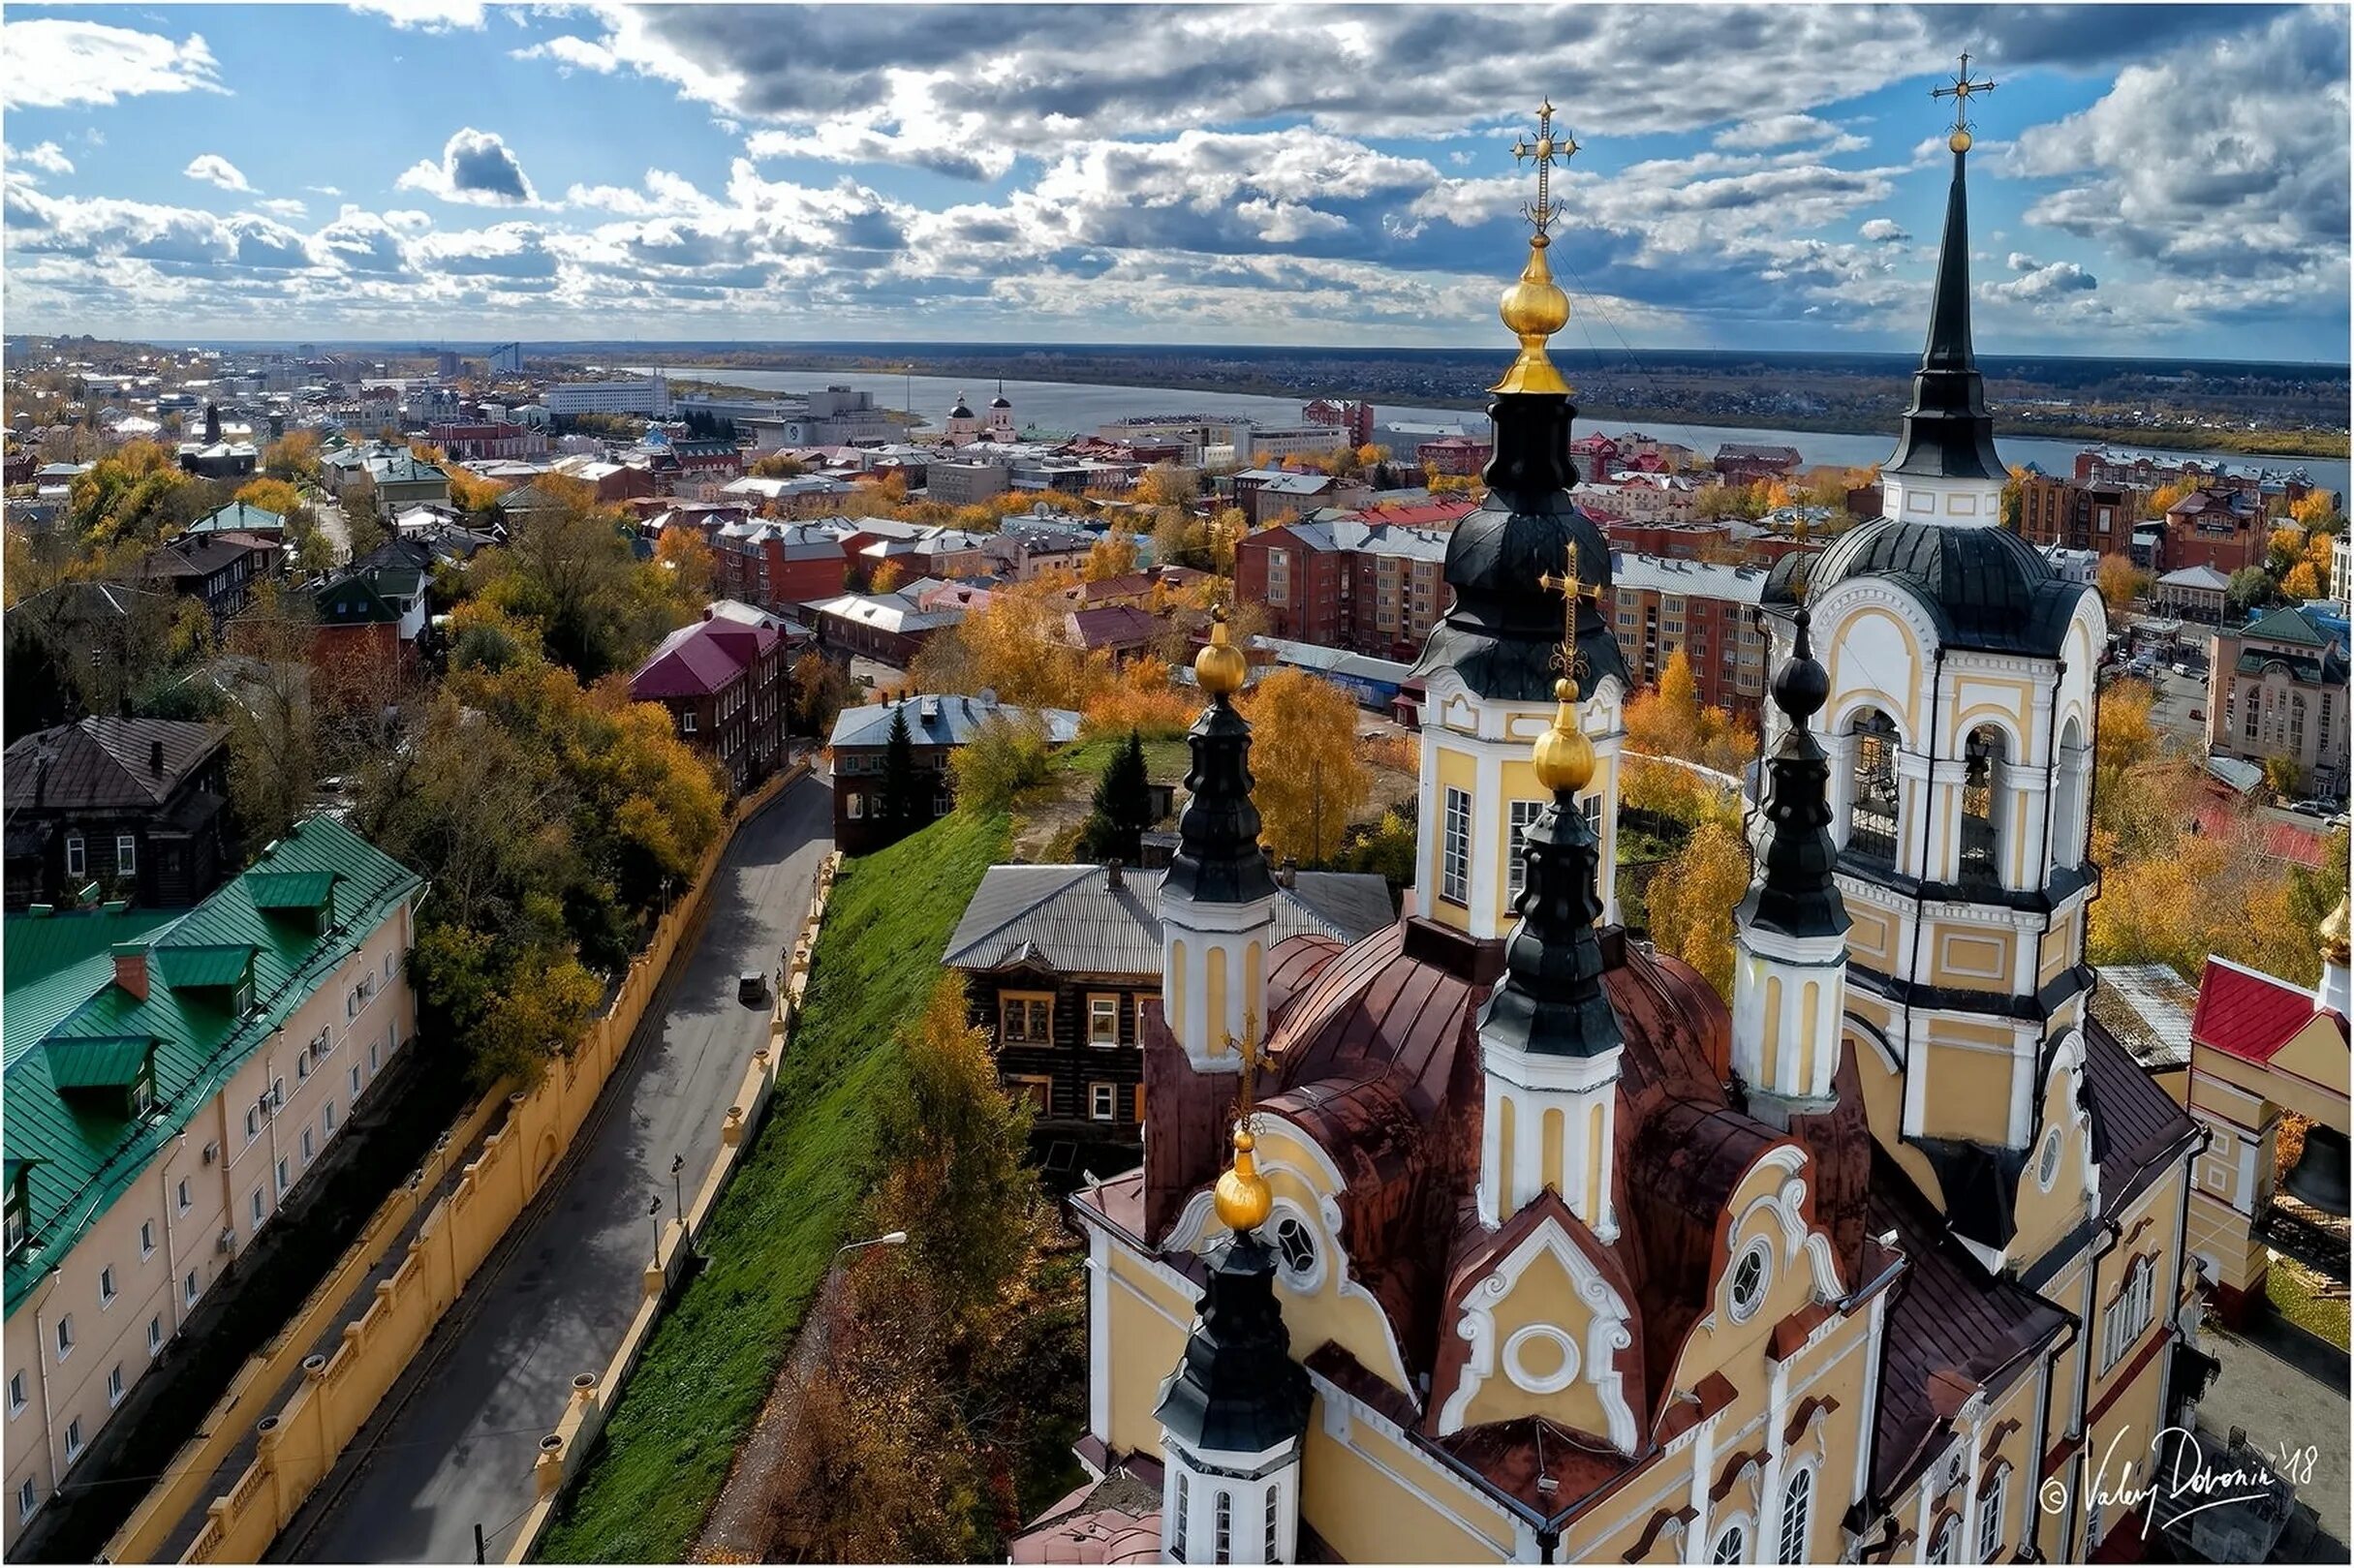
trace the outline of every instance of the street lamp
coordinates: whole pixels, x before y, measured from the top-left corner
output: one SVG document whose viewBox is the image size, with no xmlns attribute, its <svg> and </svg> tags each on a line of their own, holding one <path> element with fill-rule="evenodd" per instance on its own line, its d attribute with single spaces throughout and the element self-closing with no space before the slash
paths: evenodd
<svg viewBox="0 0 2354 1568">
<path fill-rule="evenodd" d="M 896 1246 L 905 1245 L 910 1239 L 905 1231 L 893 1231 L 873 1239 L 846 1244 L 837 1249 L 836 1258 L 850 1251 L 878 1245 Z"/>
<path fill-rule="evenodd" d="M 675 1153 L 669 1169 L 673 1178 L 675 1210 L 683 1217 L 686 1214 L 683 1199 L 683 1184 L 682 1175 L 684 1163 L 683 1154 Z"/>
<path fill-rule="evenodd" d="M 651 1199 L 647 1213 L 652 1226 L 653 1242 L 653 1263 L 655 1267 L 660 1268 L 660 1245 L 661 1227 L 659 1217 L 661 1202 L 658 1194 Z"/>
</svg>

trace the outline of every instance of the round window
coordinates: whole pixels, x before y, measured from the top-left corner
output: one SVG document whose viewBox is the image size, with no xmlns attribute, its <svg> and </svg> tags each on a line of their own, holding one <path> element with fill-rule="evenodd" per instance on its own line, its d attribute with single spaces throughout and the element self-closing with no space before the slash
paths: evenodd
<svg viewBox="0 0 2354 1568">
<path fill-rule="evenodd" d="M 2038 1155 L 2037 1180 L 2039 1186 L 2047 1191 L 2052 1187 L 2060 1168 L 2061 1150 L 2060 1130 L 2055 1126 L 2047 1131 Z"/>
<path fill-rule="evenodd" d="M 1286 1273 L 1296 1277 L 1314 1275 L 1316 1259 L 1315 1241 L 1306 1224 L 1295 1215 L 1284 1215 L 1274 1229 L 1277 1246 Z"/>
<path fill-rule="evenodd" d="M 1732 1316 L 1736 1322 L 1747 1321 L 1756 1310 L 1763 1299 L 1770 1266 L 1770 1247 L 1762 1238 L 1745 1249 L 1734 1264 L 1730 1285 L 1730 1302 Z"/>
</svg>

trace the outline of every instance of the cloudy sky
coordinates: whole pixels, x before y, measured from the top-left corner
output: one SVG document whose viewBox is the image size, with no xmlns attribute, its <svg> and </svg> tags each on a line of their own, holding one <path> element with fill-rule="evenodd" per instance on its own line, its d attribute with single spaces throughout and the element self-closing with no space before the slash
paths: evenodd
<svg viewBox="0 0 2354 1568">
<path fill-rule="evenodd" d="M 1495 342 L 1494 298 L 1524 254 L 1510 138 L 1548 94 L 1583 149 L 1554 186 L 1563 210 L 1554 265 L 1576 305 L 1568 344 L 1892 350 L 1918 346 L 1946 180 L 1943 107 L 1927 96 L 1966 46 L 2000 85 L 1978 105 L 1969 189 L 1982 349 L 2345 360 L 2348 336 L 2348 13 L 2340 7 L 1690 6 L 1195 8 L 484 6 L 476 0 L 373 0 L 355 6 L 10 6 L 0 51 L 6 108 L 5 309 L 9 329 L 251 339 L 868 339 L 1453 345 Z"/>
</svg>

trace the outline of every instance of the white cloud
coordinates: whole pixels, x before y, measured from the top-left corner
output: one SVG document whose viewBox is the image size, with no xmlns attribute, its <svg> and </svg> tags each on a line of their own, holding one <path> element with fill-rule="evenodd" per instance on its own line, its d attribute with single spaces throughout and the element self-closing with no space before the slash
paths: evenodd
<svg viewBox="0 0 2354 1568">
<path fill-rule="evenodd" d="M 303 188 L 317 194 L 333 197 L 339 197 L 343 194 L 339 187 L 331 185 L 308 185 Z"/>
<path fill-rule="evenodd" d="M 0 100 L 9 108 L 43 108 L 85 104 L 110 105 L 125 97 L 197 90 L 227 92 L 218 79 L 216 63 L 201 36 L 193 34 L 177 45 L 166 37 L 91 21 L 46 16 L 0 24 L 0 52 L 9 62 L 0 89 Z"/>
<path fill-rule="evenodd" d="M 395 28 L 438 32 L 455 29 L 480 30 L 484 24 L 486 10 L 484 0 L 347 0 L 354 11 L 385 16 Z"/>
<path fill-rule="evenodd" d="M 610 75 L 619 68 L 619 60 L 608 48 L 585 39 L 569 35 L 561 35 L 539 44 L 510 51 L 511 57 L 519 60 L 549 59 L 557 62 L 560 74 L 569 75 L 573 68 L 603 75 Z"/>
<path fill-rule="evenodd" d="M 498 135 L 467 127 L 453 134 L 446 144 L 440 162 L 424 159 L 397 177 L 396 188 L 420 190 L 449 202 L 496 206 L 538 205 L 537 194 L 519 162 Z"/>
<path fill-rule="evenodd" d="M 6 151 L 9 164 L 23 166 L 53 174 L 72 174 L 75 170 L 74 165 L 55 141 L 45 141 L 23 149 L 11 148 Z"/>
<path fill-rule="evenodd" d="M 282 219 L 301 218 L 307 215 L 307 204 L 298 199 L 280 198 L 256 200 L 254 205 L 257 209 Z"/>
<path fill-rule="evenodd" d="M 183 170 L 185 177 L 233 192 L 250 193 L 255 189 L 243 173 L 224 157 L 213 153 L 199 154 Z"/>
<path fill-rule="evenodd" d="M 1859 227 L 1858 232 L 1863 239 L 1875 244 L 1891 244 L 1907 242 L 1911 237 L 1910 233 L 1890 218 L 1881 217 L 1868 220 Z"/>
</svg>

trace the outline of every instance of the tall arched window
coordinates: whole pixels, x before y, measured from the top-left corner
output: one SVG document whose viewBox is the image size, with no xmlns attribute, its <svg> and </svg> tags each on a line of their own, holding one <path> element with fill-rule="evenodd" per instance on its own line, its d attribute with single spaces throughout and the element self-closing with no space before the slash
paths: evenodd
<svg viewBox="0 0 2354 1568">
<path fill-rule="evenodd" d="M 1169 1535 L 1172 1560 L 1182 1564 L 1187 1560 L 1188 1525 L 1190 1511 L 1190 1494 L 1189 1476 L 1181 1469 L 1176 1476 L 1175 1496 L 1175 1517 Z"/>
<path fill-rule="evenodd" d="M 1899 801 L 1896 761 L 1900 741 L 1895 723 L 1877 709 L 1865 711 L 1852 722 L 1854 771 L 1848 850 L 1860 857 L 1894 866 Z"/>
<path fill-rule="evenodd" d="M 2060 733 L 2058 766 L 2054 771 L 2049 808 L 2053 815 L 2052 860 L 2055 866 L 2070 867 L 2083 864 L 2091 770 L 2090 758 L 2084 755 L 2081 724 L 2071 717 Z"/>
<path fill-rule="evenodd" d="M 1813 1472 L 1811 1467 L 1798 1469 L 1789 1478 L 1783 1491 L 1779 1528 L 1779 1561 L 1789 1564 L 1805 1563 L 1811 1560 L 1808 1545 L 1811 1535 Z"/>
<path fill-rule="evenodd" d="M 1998 885 L 2001 872 L 2000 834 L 2004 788 L 2005 740 L 1999 731 L 1985 725 L 1969 734 L 1965 749 L 1960 882 Z"/>
<path fill-rule="evenodd" d="M 1215 1495 L 1214 1513 L 1215 1553 L 1215 1564 L 1228 1564 L 1232 1562 L 1232 1493 L 1222 1489 Z"/>
</svg>

